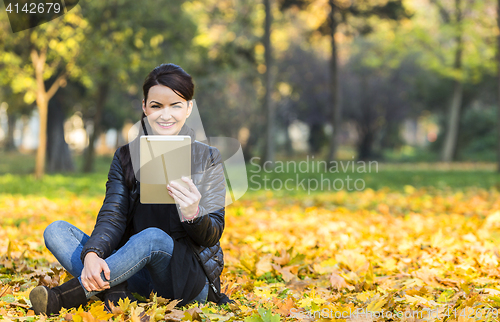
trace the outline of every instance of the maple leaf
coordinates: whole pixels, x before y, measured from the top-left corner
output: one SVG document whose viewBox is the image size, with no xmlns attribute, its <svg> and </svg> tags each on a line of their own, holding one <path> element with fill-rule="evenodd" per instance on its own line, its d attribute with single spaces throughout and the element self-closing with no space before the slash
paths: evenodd
<svg viewBox="0 0 500 322">
<path fill-rule="evenodd" d="M 80 312 L 78 313 L 73 315 L 73 321 L 78 322 L 96 322 L 100 321 L 98 320 L 89 312 Z"/>
<path fill-rule="evenodd" d="M 166 308 L 166 312 L 172 311 L 176 306 L 176 305 L 182 301 L 183 300 L 172 300 L 167 304 Z"/>
<path fill-rule="evenodd" d="M 238 285 L 234 282 L 226 282 L 224 281 L 221 285 L 221 292 L 226 294 L 229 298 L 238 288 Z"/>
<path fill-rule="evenodd" d="M 255 267 L 256 267 L 256 272 L 255 272 L 257 276 L 260 276 L 266 273 L 271 271 L 273 268 L 271 260 L 272 259 L 272 255 L 271 254 L 267 254 L 261 258 L 257 263 Z"/>
<path fill-rule="evenodd" d="M 109 305 L 111 312 L 114 316 L 118 316 L 123 314 L 125 313 L 119 306 L 115 306 L 110 300 L 108 305 Z"/>
<path fill-rule="evenodd" d="M 263 308 L 259 308 L 258 310 L 258 314 L 259 315 L 255 314 L 250 317 L 245 318 L 244 322 L 279 322 L 281 317 L 277 314 L 272 314 L 271 310 L 269 309 L 267 310 Z"/>
<path fill-rule="evenodd" d="M 181 321 L 182 319 L 186 317 L 186 312 L 179 310 L 173 309 L 175 310 L 170 311 L 169 313 L 165 314 L 165 320 L 168 321 Z"/>
<path fill-rule="evenodd" d="M 315 290 L 312 290 L 308 297 L 306 297 L 300 300 L 299 302 L 299 306 L 302 307 L 306 308 L 307 307 L 312 308 L 310 307 L 316 306 L 322 304 L 326 302 L 326 300 L 316 295 L 316 294 Z"/>
<path fill-rule="evenodd" d="M 287 297 L 284 301 L 277 298 L 273 298 L 273 302 L 278 308 L 277 312 L 281 315 L 285 317 L 289 315 L 292 308 L 295 307 L 295 303 L 293 299 L 291 297 Z"/>
<path fill-rule="evenodd" d="M 169 301 L 168 299 L 158 296 L 156 298 L 156 302 L 161 305 L 164 304 L 168 303 Z"/>
<path fill-rule="evenodd" d="M 113 314 L 106 311 L 104 305 L 101 301 L 96 301 L 98 302 L 95 302 L 90 306 L 89 311 L 92 315 L 94 317 L 98 320 L 107 320 L 113 316 Z"/>
<path fill-rule="evenodd" d="M 382 297 L 381 298 L 371 301 L 369 305 L 366 307 L 366 311 L 375 312 L 380 312 L 383 306 L 387 303 L 387 299 L 386 299 Z"/>
<path fill-rule="evenodd" d="M 129 309 L 131 301 L 130 300 L 127 296 L 126 298 L 120 298 L 118 301 L 118 305 L 121 311 L 123 312 L 127 312 L 128 308 Z"/>
<path fill-rule="evenodd" d="M 275 264 L 271 264 L 274 269 L 279 273 L 281 274 L 283 279 L 285 282 L 289 282 L 293 279 L 295 279 L 298 277 L 289 271 L 297 267 L 297 265 L 293 266 L 281 267 L 280 266 Z"/>
<path fill-rule="evenodd" d="M 273 257 L 273 261 L 277 264 L 284 266 L 288 263 L 289 263 L 290 259 L 291 258 L 289 253 L 284 249 L 282 249 L 281 252 L 280 257 L 275 256 Z"/>
<path fill-rule="evenodd" d="M 136 307 L 131 307 L 130 311 L 130 315 L 129 315 L 132 322 L 141 322 L 142 312 L 143 314 L 144 310 L 142 307 L 138 306 Z"/>
<path fill-rule="evenodd" d="M 337 272 L 332 272 L 332 273 L 330 276 L 330 281 L 332 288 L 337 290 L 341 290 L 342 288 L 349 287 L 344 278 L 336 273 Z"/>
<path fill-rule="evenodd" d="M 190 320 L 197 321 L 202 321 L 201 315 L 203 314 L 202 310 L 201 309 L 197 307 L 194 307 L 187 310 L 186 311 L 190 316 Z"/>
</svg>

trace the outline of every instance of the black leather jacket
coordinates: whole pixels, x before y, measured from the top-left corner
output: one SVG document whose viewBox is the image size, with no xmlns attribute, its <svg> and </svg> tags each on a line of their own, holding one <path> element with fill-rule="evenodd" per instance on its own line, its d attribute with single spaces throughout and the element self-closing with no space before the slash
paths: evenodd
<svg viewBox="0 0 500 322">
<path fill-rule="evenodd" d="M 210 170 L 222 163 L 220 152 L 215 148 L 201 142 L 193 140 L 191 145 L 192 153 L 192 174 L 191 178 L 201 194 L 204 203 L 200 202 L 200 216 L 191 223 L 184 221 L 182 224 L 190 238 L 193 249 L 199 254 L 200 260 L 209 279 L 213 284 L 209 291 L 208 300 L 218 302 L 220 294 L 220 275 L 224 267 L 223 254 L 219 241 L 225 227 L 225 207 L 207 213 L 202 205 L 211 205 L 213 210 L 214 203 L 220 204 L 220 191 L 216 197 L 206 192 L 213 189 L 221 191 L 221 187 L 225 198 L 225 177 L 210 175 Z M 131 190 L 126 186 L 119 152 L 123 145 L 115 153 L 110 168 L 106 185 L 106 195 L 102 206 L 98 214 L 94 229 L 89 239 L 82 250 L 81 257 L 82 263 L 87 252 L 96 252 L 100 258 L 107 258 L 113 250 L 122 246 L 130 237 L 131 220 L 140 198 L 140 182 L 136 181 Z M 218 200 L 212 200 L 206 198 L 218 198 Z"/>
</svg>

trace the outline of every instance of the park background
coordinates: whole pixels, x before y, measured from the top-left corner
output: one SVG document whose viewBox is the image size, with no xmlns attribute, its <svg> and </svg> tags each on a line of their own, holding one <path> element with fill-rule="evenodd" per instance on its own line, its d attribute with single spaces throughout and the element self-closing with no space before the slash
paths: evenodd
<svg viewBox="0 0 500 322">
<path fill-rule="evenodd" d="M 440 319 L 466 320 L 468 316 L 490 308 L 490 319 L 500 306 L 500 277 L 498 244 L 500 240 L 499 145 L 499 3 L 491 0 L 364 0 L 166 1 L 162 2 L 121 0 L 103 1 L 90 0 L 80 3 L 60 18 L 28 30 L 13 33 L 4 6 L 0 18 L 0 313 L 5 318 L 32 319 L 27 295 L 36 284 L 56 285 L 69 277 L 43 245 L 42 231 L 52 220 L 68 220 L 90 235 L 105 194 L 105 186 L 113 152 L 126 142 L 126 132 L 141 116 L 142 83 L 149 70 L 162 63 L 176 63 L 194 77 L 196 101 L 207 137 L 228 136 L 239 140 L 247 165 L 249 188 L 244 196 L 226 208 L 226 227 L 221 243 L 225 253 L 223 288 L 238 304 L 228 307 L 200 306 L 202 317 L 263 321 L 295 318 L 300 309 L 304 314 L 326 309 L 330 314 L 358 309 L 392 312 L 439 310 Z M 113 316 L 105 314 L 98 302 L 62 317 L 77 319 L 132 319 L 142 312 L 154 317 L 189 318 L 182 310 L 168 308 L 153 298 L 145 306 L 125 306 Z M 263 189 L 264 179 L 280 181 L 300 179 L 362 179 L 362 190 Z M 357 165 L 334 172 L 302 172 L 260 171 L 250 160 L 302 162 L 313 159 Z M 361 163 L 376 162 L 376 171 L 357 171 Z"/>
</svg>

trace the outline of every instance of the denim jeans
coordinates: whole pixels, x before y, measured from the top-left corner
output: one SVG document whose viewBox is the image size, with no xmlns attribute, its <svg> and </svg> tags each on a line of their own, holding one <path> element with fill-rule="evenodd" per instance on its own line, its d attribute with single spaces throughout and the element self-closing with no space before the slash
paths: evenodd
<svg viewBox="0 0 500 322">
<path fill-rule="evenodd" d="M 102 279 L 109 282 L 110 288 L 127 280 L 129 291 L 138 293 L 148 298 L 152 290 L 161 297 L 161 291 L 170 280 L 167 268 L 173 252 L 174 244 L 173 240 L 169 235 L 159 228 L 152 227 L 141 231 L 130 238 L 125 245 L 115 251 L 105 259 L 110 271 L 110 280 L 106 279 L 103 272 L 101 272 Z M 84 266 L 80 258 L 83 247 L 90 237 L 73 225 L 65 221 L 60 220 L 52 223 L 45 229 L 44 234 L 45 245 L 69 273 L 81 281 L 80 276 Z M 208 294 L 208 277 L 204 288 L 194 300 L 205 304 Z M 88 291 L 82 287 L 85 291 L 87 298 L 99 293 L 99 291 Z"/>
</svg>

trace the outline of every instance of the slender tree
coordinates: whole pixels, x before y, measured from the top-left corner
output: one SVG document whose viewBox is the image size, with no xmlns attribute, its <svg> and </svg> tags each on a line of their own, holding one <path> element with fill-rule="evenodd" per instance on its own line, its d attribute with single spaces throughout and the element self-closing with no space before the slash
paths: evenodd
<svg viewBox="0 0 500 322">
<path fill-rule="evenodd" d="M 42 47 L 40 50 L 32 49 L 31 53 L 31 57 L 35 73 L 36 89 L 36 102 L 39 114 L 39 143 L 36 156 L 35 178 L 39 179 L 44 175 L 45 167 L 47 144 L 47 128 L 48 108 L 50 99 L 52 98 L 60 87 L 65 86 L 66 78 L 67 76 L 65 72 L 60 72 L 47 90 L 44 79 L 44 73 L 46 69 L 47 59 L 47 47 Z"/>
<path fill-rule="evenodd" d="M 272 166 L 274 163 L 275 153 L 275 106 L 271 99 L 272 89 L 273 91 L 272 72 L 273 65 L 272 58 L 271 31 L 272 20 L 271 5 L 271 0 L 264 0 L 265 10 L 265 29 L 263 42 L 265 49 L 265 64 L 266 68 L 265 75 L 265 85 L 264 108 L 267 112 L 267 140 L 266 144 L 267 148 L 266 153 L 266 160 L 271 161 Z"/>
<path fill-rule="evenodd" d="M 497 59 L 498 81 L 498 97 L 497 106 L 498 104 L 497 113 L 497 120 L 498 142 L 497 158 L 498 166 L 498 172 L 500 172 L 500 33 L 498 33 L 497 36 Z M 500 0 L 498 0 L 497 7 L 497 25 L 499 32 L 500 30 Z"/>
<path fill-rule="evenodd" d="M 448 113 L 448 123 L 445 140 L 442 152 L 441 159 L 444 162 L 452 162 L 455 153 L 460 121 L 460 110 L 462 105 L 463 95 L 463 80 L 461 76 L 453 78 L 453 93 L 452 95 Z M 453 22 L 455 29 L 455 34 L 454 41 L 455 43 L 453 69 L 459 75 L 461 74 L 463 57 L 463 21 L 462 0 L 454 0 L 454 12 L 451 13 L 446 10 L 439 0 L 431 0 L 439 9 L 442 18 L 445 24 L 451 24 Z M 451 17 L 453 13 L 454 18 Z"/>
<path fill-rule="evenodd" d="M 372 31 L 368 18 L 372 16 L 376 16 L 383 19 L 396 20 L 409 16 L 405 10 L 401 0 L 393 0 L 389 1 L 383 5 L 364 0 L 353 0 L 349 1 L 329 0 L 328 7 L 324 10 L 329 10 L 329 14 L 317 30 L 330 39 L 331 51 L 329 66 L 330 79 L 329 83 L 330 99 L 329 107 L 330 113 L 330 123 L 333 127 L 333 131 L 330 138 L 329 151 L 326 160 L 331 161 L 337 158 L 338 142 L 339 133 L 342 119 L 342 110 L 340 92 L 338 54 L 336 36 L 340 25 L 349 26 L 352 32 L 354 32 L 365 35 Z M 308 10 L 309 5 L 317 4 L 318 0 L 281 0 L 281 8 L 286 9 L 293 6 L 296 6 L 303 10 Z M 351 23 L 358 18 L 362 21 L 354 24 Z"/>
<path fill-rule="evenodd" d="M 329 88 L 331 97 L 330 102 L 331 120 L 330 120 L 333 130 L 330 140 L 329 152 L 328 153 L 327 160 L 336 160 L 339 141 L 339 135 L 341 123 L 341 113 L 340 92 L 338 78 L 338 57 L 335 36 L 338 24 L 336 16 L 336 6 L 333 0 L 329 0 L 330 8 L 329 20 L 331 41 L 331 52 L 329 68 L 330 74 Z"/>
<path fill-rule="evenodd" d="M 14 92 L 25 92 L 24 100 L 27 104 L 36 103 L 39 114 L 39 138 L 34 176 L 38 179 L 42 178 L 45 172 L 45 168 L 47 144 L 47 122 L 49 102 L 58 90 L 66 84 L 68 77 L 78 78 L 82 72 L 75 63 L 80 50 L 79 44 L 83 39 L 83 29 L 87 26 L 80 14 L 78 5 L 61 17 L 32 29 L 19 32 L 14 34 L 2 24 L 2 33 L 5 45 L 0 52 L 0 62 L 6 70 L 4 74 L 9 76 L 9 82 Z"/>
</svg>

